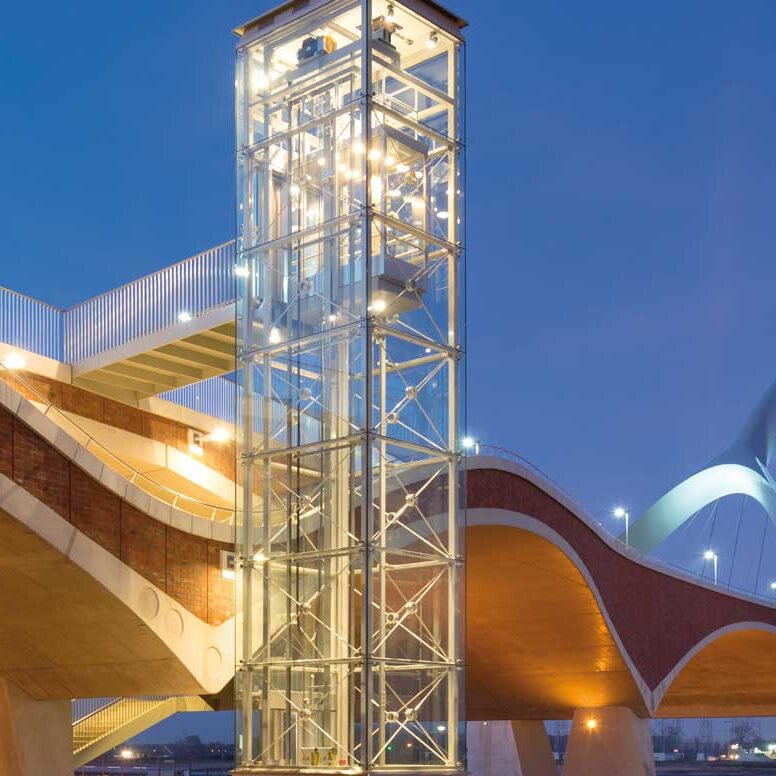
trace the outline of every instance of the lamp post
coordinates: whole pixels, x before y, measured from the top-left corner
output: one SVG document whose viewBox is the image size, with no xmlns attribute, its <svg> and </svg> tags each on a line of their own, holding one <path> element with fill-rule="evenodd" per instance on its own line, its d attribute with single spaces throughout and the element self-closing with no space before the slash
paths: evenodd
<svg viewBox="0 0 776 776">
<path fill-rule="evenodd" d="M 711 550 L 707 550 L 704 554 L 704 559 L 713 561 L 713 572 L 714 584 L 717 585 L 718 567 L 718 555 Z"/>
<path fill-rule="evenodd" d="M 629 512 L 622 507 L 616 507 L 613 512 L 615 518 L 620 519 L 624 519 L 625 523 L 625 540 L 626 546 L 629 546 Z"/>
<path fill-rule="evenodd" d="M 465 436 L 462 441 L 462 447 L 467 451 L 474 450 L 474 455 L 479 455 L 479 447 L 480 445 L 479 440 L 473 438 L 469 436 Z"/>
</svg>

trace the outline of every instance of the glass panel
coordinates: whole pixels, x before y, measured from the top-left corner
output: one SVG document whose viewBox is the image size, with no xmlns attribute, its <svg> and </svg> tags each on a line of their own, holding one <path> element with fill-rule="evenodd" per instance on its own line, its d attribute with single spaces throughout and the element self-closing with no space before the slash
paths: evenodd
<svg viewBox="0 0 776 776">
<path fill-rule="evenodd" d="M 332 1 L 242 47 L 237 53 L 238 351 L 242 425 L 237 533 L 238 640 L 238 774 L 282 767 L 334 769 L 389 767 L 463 769 L 463 664 L 462 509 L 458 439 L 463 401 L 462 254 L 461 44 L 403 5 L 375 2 L 371 24 L 363 24 L 361 4 Z"/>
</svg>

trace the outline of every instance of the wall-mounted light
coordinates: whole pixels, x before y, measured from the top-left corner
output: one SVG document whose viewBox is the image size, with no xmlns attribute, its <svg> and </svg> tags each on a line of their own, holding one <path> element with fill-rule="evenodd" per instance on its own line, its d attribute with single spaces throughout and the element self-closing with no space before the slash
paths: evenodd
<svg viewBox="0 0 776 776">
<path fill-rule="evenodd" d="M 236 557 L 234 551 L 224 550 L 220 550 L 220 566 L 222 579 L 233 581 L 236 579 Z"/>
<path fill-rule="evenodd" d="M 203 436 L 200 432 L 193 429 L 188 429 L 188 449 L 190 453 L 199 457 L 204 456 L 204 450 L 202 444 L 203 440 Z"/>
<path fill-rule="evenodd" d="M 178 315 L 178 322 L 187 322 L 191 321 L 193 317 L 190 312 L 183 310 Z"/>
<path fill-rule="evenodd" d="M 436 31 L 432 30 L 429 35 L 427 42 L 427 48 L 432 49 L 436 47 L 438 43 L 438 34 Z"/>
<path fill-rule="evenodd" d="M 6 368 L 10 370 L 23 369 L 27 363 L 26 359 L 19 353 L 12 352 L 5 356 L 1 364 Z"/>
</svg>

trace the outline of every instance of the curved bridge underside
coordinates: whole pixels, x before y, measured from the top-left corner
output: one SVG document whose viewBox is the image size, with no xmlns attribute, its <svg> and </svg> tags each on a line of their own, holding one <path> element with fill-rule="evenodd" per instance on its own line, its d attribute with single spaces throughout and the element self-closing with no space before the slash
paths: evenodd
<svg viewBox="0 0 776 776">
<path fill-rule="evenodd" d="M 470 719 L 541 719 L 570 717 L 577 708 L 624 706 L 643 716 L 776 715 L 776 609 L 670 572 L 623 548 L 536 474 L 499 459 L 475 458 L 467 474 L 468 523 L 467 616 L 468 715 Z M 205 600 L 200 607 L 188 565 L 175 566 L 177 553 L 216 553 L 229 546 L 224 524 L 211 548 L 210 526 L 200 518 L 182 516 L 104 467 L 92 455 L 9 387 L 0 386 L 0 425 L 10 423 L 10 438 L 0 431 L 0 673 L 35 699 L 150 694 L 188 695 L 219 692 L 231 680 L 233 618 L 212 619 L 210 605 L 226 595 L 217 565 L 205 573 L 219 576 L 203 588 Z M 155 525 L 161 546 L 162 572 L 131 540 L 133 531 Z M 60 491 L 41 488 L 41 477 L 54 468 L 67 474 L 67 500 Z"/>
<path fill-rule="evenodd" d="M 655 565 L 613 541 L 548 484 L 521 467 L 495 459 L 473 459 L 467 479 L 467 713 L 470 719 L 541 719 L 570 717 L 575 709 L 625 705 L 641 716 L 669 717 L 770 715 L 776 712 L 776 608 L 705 585 Z"/>
</svg>

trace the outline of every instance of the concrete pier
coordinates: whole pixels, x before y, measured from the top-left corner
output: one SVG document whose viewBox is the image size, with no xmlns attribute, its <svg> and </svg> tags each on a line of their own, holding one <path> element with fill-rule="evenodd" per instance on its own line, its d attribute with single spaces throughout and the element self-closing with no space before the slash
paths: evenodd
<svg viewBox="0 0 776 776">
<path fill-rule="evenodd" d="M 648 720 L 637 717 L 630 709 L 621 707 L 609 707 L 594 709 L 577 709 L 573 719 L 562 776 L 655 776 L 655 768 Z"/>
</svg>

